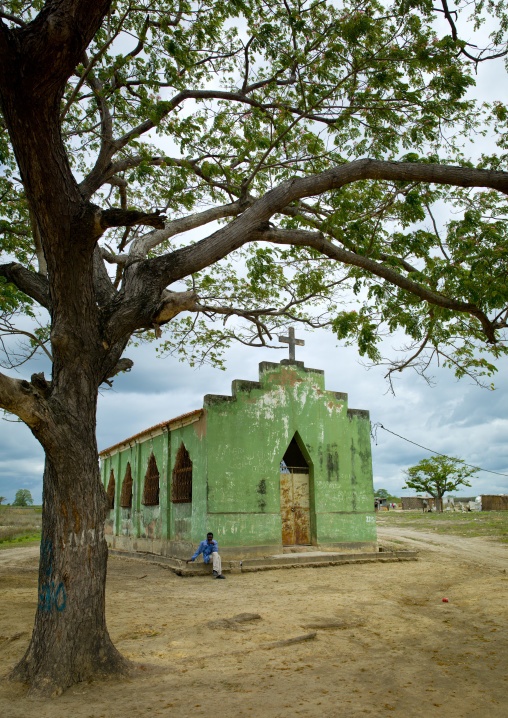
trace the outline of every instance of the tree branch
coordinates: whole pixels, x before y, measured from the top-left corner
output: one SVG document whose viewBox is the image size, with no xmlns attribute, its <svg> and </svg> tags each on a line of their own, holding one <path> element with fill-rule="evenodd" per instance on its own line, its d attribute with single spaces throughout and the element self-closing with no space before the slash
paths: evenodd
<svg viewBox="0 0 508 718">
<path fill-rule="evenodd" d="M 8 264 L 0 265 L 0 276 L 3 276 L 9 282 L 13 284 L 24 293 L 36 301 L 42 306 L 49 310 L 51 309 L 51 301 L 49 291 L 49 285 L 47 279 L 40 274 L 37 274 L 26 269 L 19 263 L 13 262 Z"/>
<path fill-rule="evenodd" d="M 455 22 L 452 17 L 454 13 L 457 19 L 457 11 L 449 11 L 447 0 L 441 0 L 441 2 L 443 9 L 433 8 L 438 12 L 442 12 L 444 15 L 450 27 L 453 40 L 458 44 L 464 45 L 459 48 L 459 53 L 463 55 L 474 62 L 476 66 L 481 62 L 506 56 L 508 54 L 508 50 L 502 51 L 483 57 L 482 58 L 482 53 L 486 51 L 485 49 L 480 51 L 478 55 L 475 56 L 465 49 L 466 46 L 473 47 L 478 47 L 470 43 L 464 42 L 459 39 Z"/>
<path fill-rule="evenodd" d="M 44 253 L 39 226 L 35 214 L 29 206 L 29 216 L 32 229 L 32 233 L 38 262 L 38 273 L 44 277 L 47 277 L 47 264 Z"/>
<path fill-rule="evenodd" d="M 0 407 L 17 416 L 35 432 L 40 431 L 47 423 L 48 407 L 46 401 L 38 390 L 30 383 L 25 380 L 17 380 L 0 373 Z"/>
<path fill-rule="evenodd" d="M 104 231 L 109 228 L 122 226 L 129 227 L 140 225 L 151 226 L 163 230 L 165 225 L 164 221 L 165 217 L 162 215 L 160 209 L 152 213 L 146 213 L 136 210 L 126 210 L 113 208 L 101 211 L 99 220 L 100 228 Z"/>
<path fill-rule="evenodd" d="M 121 358 L 111 371 L 107 373 L 107 375 L 103 381 L 112 387 L 112 381 L 108 381 L 121 372 L 129 372 L 131 369 L 134 363 L 131 359 L 124 357 L 126 358 Z"/>
<path fill-rule="evenodd" d="M 50 361 L 53 361 L 51 353 L 46 346 L 46 341 L 41 339 L 31 332 L 17 328 L 10 322 L 10 315 L 0 315 L 0 337 L 7 336 L 20 336 L 27 337 L 30 341 L 32 345 L 28 353 L 21 356 L 18 360 L 14 361 L 12 357 L 17 355 L 14 351 L 9 351 L 5 346 L 2 339 L 3 349 L 6 355 L 10 368 L 18 367 L 27 361 L 40 349 L 44 352 Z"/>
<path fill-rule="evenodd" d="M 154 248 L 159 244 L 176 235 L 199 227 L 222 218 L 236 216 L 242 212 L 245 208 L 243 204 L 238 201 L 230 204 L 217 207 L 192 215 L 174 220 L 167 223 L 163 229 L 149 233 L 132 242 L 129 252 L 129 258 L 144 258 L 150 250 Z M 119 263 L 121 262 L 116 258 L 111 260 L 112 262 Z"/>
<path fill-rule="evenodd" d="M 110 264 L 116 264 L 122 267 L 126 264 L 129 258 L 127 254 L 114 254 L 110 252 L 103 247 L 98 247 L 99 252 L 102 259 Z"/>
<path fill-rule="evenodd" d="M 70 96 L 60 116 L 62 122 L 78 94 L 88 75 L 96 64 L 102 57 L 110 46 L 121 32 L 125 20 L 128 14 L 129 7 L 128 9 L 121 18 L 117 26 L 115 31 L 109 39 L 91 59 L 87 62 L 86 66 Z M 86 59 L 86 54 L 84 56 Z"/>
<path fill-rule="evenodd" d="M 110 185 L 118 187 L 120 196 L 121 210 L 127 210 L 127 188 L 128 184 L 126 180 L 120 177 L 114 176 L 107 181 Z"/>
<path fill-rule="evenodd" d="M 94 251 L 93 261 L 94 279 L 94 286 L 96 297 L 100 306 L 104 306 L 110 302 L 116 294 L 115 288 L 107 272 L 102 255 L 102 249 L 97 245 Z"/>
<path fill-rule="evenodd" d="M 166 323 L 175 316 L 183 311 L 190 311 L 195 305 L 197 301 L 197 295 L 195 291 L 179 292 L 173 292 L 166 290 L 163 294 L 162 301 L 157 314 L 154 319 L 155 323 L 159 325 Z"/>
<path fill-rule="evenodd" d="M 208 237 L 194 244 L 149 261 L 150 272 L 158 272 L 161 290 L 167 285 L 212 264 L 252 240 L 253 236 L 259 234 L 258 228 L 290 204 L 305 197 L 319 195 L 331 190 L 338 190 L 344 186 L 360 180 L 381 180 L 421 182 L 452 185 L 464 187 L 478 187 L 491 188 L 508 195 L 508 172 L 482 170 L 452 166 L 421 163 L 393 162 L 363 159 L 335 167 L 325 172 L 307 177 L 288 180 L 259 198 L 235 220 Z"/>
<path fill-rule="evenodd" d="M 0 18 L 6 19 L 16 24 L 21 27 L 25 27 L 26 23 L 19 18 L 11 14 L 0 11 Z"/>
<path fill-rule="evenodd" d="M 96 165 L 102 166 L 108 163 L 111 156 L 111 152 L 115 150 L 113 135 L 113 123 L 110 111 L 105 97 L 103 93 L 103 84 L 97 79 L 91 70 L 88 75 L 88 82 L 93 91 L 97 105 L 101 121 L 101 144 L 99 154 L 97 160 Z M 88 59 L 85 52 L 85 60 L 87 65 L 89 64 Z"/>
</svg>

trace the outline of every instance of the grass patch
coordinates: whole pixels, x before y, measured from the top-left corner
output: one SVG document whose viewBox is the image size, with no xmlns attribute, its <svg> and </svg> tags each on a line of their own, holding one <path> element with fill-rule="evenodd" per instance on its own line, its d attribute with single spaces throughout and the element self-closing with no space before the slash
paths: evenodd
<svg viewBox="0 0 508 718">
<path fill-rule="evenodd" d="M 42 511 L 41 507 L 0 507 L 0 549 L 24 545 L 29 545 L 35 542 L 40 542 Z"/>
<path fill-rule="evenodd" d="M 508 543 L 508 511 L 489 512 L 460 512 L 424 513 L 420 511 L 411 511 L 393 512 L 384 512 L 377 515 L 377 526 L 397 526 L 411 528 L 417 530 L 430 530 L 438 533 L 471 537 L 484 537 L 504 543 Z"/>
<path fill-rule="evenodd" d="M 40 543 L 41 537 L 41 533 L 40 531 L 36 533 L 25 533 L 12 538 L 0 539 L 0 550 L 5 549 L 27 545 L 37 544 Z"/>
</svg>

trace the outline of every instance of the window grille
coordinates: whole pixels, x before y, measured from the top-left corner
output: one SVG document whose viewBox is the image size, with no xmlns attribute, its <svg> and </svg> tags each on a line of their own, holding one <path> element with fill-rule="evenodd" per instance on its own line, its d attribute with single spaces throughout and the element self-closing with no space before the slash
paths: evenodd
<svg viewBox="0 0 508 718">
<path fill-rule="evenodd" d="M 111 469 L 109 481 L 107 490 L 107 494 L 109 501 L 109 508 L 110 510 L 114 508 L 115 488 L 115 480 L 114 473 L 113 469 Z"/>
<path fill-rule="evenodd" d="M 120 501 L 120 506 L 126 508 L 132 508 L 132 487 L 133 483 L 131 471 L 131 467 L 130 462 L 128 462 L 122 486 Z"/>
<path fill-rule="evenodd" d="M 172 475 L 172 502 L 177 503 L 192 502 L 192 462 L 188 452 L 182 442 L 176 456 L 175 464 Z"/>
<path fill-rule="evenodd" d="M 144 488 L 142 502 L 143 505 L 159 505 L 159 472 L 154 454 L 152 453 L 149 459 L 147 470 L 145 477 Z"/>
</svg>

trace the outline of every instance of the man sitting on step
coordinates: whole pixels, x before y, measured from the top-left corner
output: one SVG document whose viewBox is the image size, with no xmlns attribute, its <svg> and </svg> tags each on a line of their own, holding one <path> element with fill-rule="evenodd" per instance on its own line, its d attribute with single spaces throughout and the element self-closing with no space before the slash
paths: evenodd
<svg viewBox="0 0 508 718">
<path fill-rule="evenodd" d="M 210 554 L 212 558 L 213 572 L 213 577 L 217 579 L 223 579 L 226 577 L 221 574 L 221 560 L 218 551 L 218 543 L 213 538 L 213 533 L 209 532 L 207 535 L 206 540 L 200 542 L 198 548 L 192 557 L 185 563 L 193 562 L 202 552 L 204 563 L 208 564 L 210 560 Z"/>
</svg>

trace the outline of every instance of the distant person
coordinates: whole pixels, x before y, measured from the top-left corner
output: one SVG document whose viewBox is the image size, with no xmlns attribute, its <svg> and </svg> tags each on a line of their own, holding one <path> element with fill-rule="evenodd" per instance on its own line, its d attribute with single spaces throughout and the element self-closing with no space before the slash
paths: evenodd
<svg viewBox="0 0 508 718">
<path fill-rule="evenodd" d="M 423 513 L 425 513 L 427 511 L 428 507 L 428 502 L 425 500 L 423 500 L 422 505 Z"/>
<path fill-rule="evenodd" d="M 210 560 L 210 556 L 212 557 L 213 577 L 217 579 L 225 579 L 221 572 L 221 560 L 218 551 L 218 545 L 217 541 L 213 539 L 213 533 L 209 532 L 206 537 L 206 540 L 200 542 L 198 548 L 192 557 L 185 563 L 193 562 L 202 552 L 204 563 L 208 564 Z"/>
</svg>

